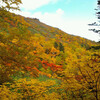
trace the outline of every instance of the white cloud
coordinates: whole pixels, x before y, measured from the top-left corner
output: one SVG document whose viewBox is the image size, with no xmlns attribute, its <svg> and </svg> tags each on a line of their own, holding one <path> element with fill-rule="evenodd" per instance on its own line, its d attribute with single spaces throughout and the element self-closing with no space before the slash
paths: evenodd
<svg viewBox="0 0 100 100">
<path fill-rule="evenodd" d="M 47 12 L 43 14 L 41 12 L 37 12 L 32 15 L 31 17 L 35 17 L 33 18 L 37 17 L 35 18 L 41 19 L 39 20 L 45 23 L 54 27 L 58 27 L 63 26 L 63 20 L 62 15 L 63 17 L 64 11 L 62 9 L 58 9 L 55 13 L 49 13 Z"/>
<path fill-rule="evenodd" d="M 33 15 L 29 12 L 27 11 L 23 11 L 13 10 L 15 11 L 10 10 L 10 12 L 12 12 L 16 14 L 21 15 L 25 17 L 31 17 Z"/>
<path fill-rule="evenodd" d="M 96 20 L 90 19 L 92 20 L 88 19 L 86 19 L 82 20 L 84 19 L 81 19 L 77 18 L 79 19 L 72 17 L 74 18 L 67 18 L 67 15 L 65 19 L 64 15 L 64 11 L 60 8 L 54 13 L 47 13 L 49 12 L 44 13 L 40 12 L 35 12 L 37 13 L 32 14 L 29 12 L 18 12 L 18 11 L 15 13 L 20 14 L 24 16 L 33 18 L 37 18 L 42 22 L 47 24 L 48 25 L 59 28 L 67 33 L 72 34 L 79 36 L 84 37 L 91 40 L 98 41 L 99 39 L 99 35 L 93 32 L 87 30 L 92 27 L 87 26 L 89 25 L 88 24 L 95 21 Z"/>
<path fill-rule="evenodd" d="M 89 20 L 91 19 L 86 19 L 82 20 L 84 19 L 80 19 L 74 18 L 76 19 L 72 18 L 74 19 L 70 18 L 69 20 L 66 16 L 66 18 L 62 15 L 64 15 L 64 11 L 63 10 L 59 8 L 55 13 L 46 13 L 42 14 L 41 12 L 34 13 L 31 17 L 35 17 L 39 19 L 41 19 L 39 20 L 45 23 L 54 27 L 58 27 L 59 28 L 67 33 L 72 34 L 86 38 L 91 40 L 98 41 L 99 39 L 99 35 L 94 33 L 95 32 L 88 31 L 89 28 L 92 28 L 87 25 L 92 22 L 93 22 L 93 19 Z"/>
<path fill-rule="evenodd" d="M 34 10 L 42 6 L 46 5 L 50 3 L 55 3 L 59 0 L 22 0 L 23 5 L 22 3 L 21 8 L 24 8 L 26 10 Z"/>
<path fill-rule="evenodd" d="M 64 14 L 64 11 L 61 9 L 59 9 L 55 12 L 60 15 Z"/>
<path fill-rule="evenodd" d="M 83 20 L 77 20 L 79 19 L 73 20 L 67 20 L 66 18 L 66 21 L 64 23 L 65 26 L 62 27 L 62 31 L 63 30 L 68 33 L 71 34 L 83 37 L 94 41 L 98 41 L 100 38 L 99 39 L 99 34 L 97 34 L 93 32 L 88 30 L 88 29 L 92 28 L 87 25 L 93 21 Z"/>
</svg>

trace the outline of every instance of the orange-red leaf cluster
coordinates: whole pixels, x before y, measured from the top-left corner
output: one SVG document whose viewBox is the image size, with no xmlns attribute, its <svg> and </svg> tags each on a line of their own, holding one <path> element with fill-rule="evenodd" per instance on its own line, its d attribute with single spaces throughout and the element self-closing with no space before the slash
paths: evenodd
<svg viewBox="0 0 100 100">
<path fill-rule="evenodd" d="M 45 60 L 41 61 L 39 59 L 39 62 L 41 62 L 43 67 L 46 69 L 49 67 L 50 67 L 52 71 L 63 70 L 62 66 L 63 67 L 64 66 L 60 65 L 57 65 L 53 63 L 49 63 L 48 61 L 43 61 Z"/>
</svg>

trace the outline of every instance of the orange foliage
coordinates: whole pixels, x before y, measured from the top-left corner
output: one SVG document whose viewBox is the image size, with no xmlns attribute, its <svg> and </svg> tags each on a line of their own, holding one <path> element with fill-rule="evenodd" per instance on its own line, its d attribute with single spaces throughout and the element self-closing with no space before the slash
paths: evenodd
<svg viewBox="0 0 100 100">
<path fill-rule="evenodd" d="M 52 71 L 63 70 L 62 67 L 64 66 L 60 65 L 55 65 L 54 63 L 50 63 L 47 61 L 43 61 L 45 60 L 41 61 L 39 59 L 39 62 L 41 62 L 43 67 L 46 69 L 49 67 L 50 67 Z"/>
<path fill-rule="evenodd" d="M 20 53 L 16 52 L 16 56 L 17 55 Z"/>
<path fill-rule="evenodd" d="M 11 63 L 6 63 L 7 66 L 11 66 Z"/>
<path fill-rule="evenodd" d="M 51 74 L 43 73 L 45 72 L 40 71 L 35 67 L 31 68 L 33 67 L 26 66 L 26 70 L 31 72 L 29 73 L 32 74 L 33 74 L 32 71 L 34 70 L 40 74 L 43 75 L 45 75 L 50 78 L 51 76 Z"/>
<path fill-rule="evenodd" d="M 31 67 L 27 66 L 25 67 L 27 71 L 31 71 Z"/>
<path fill-rule="evenodd" d="M 35 67 L 31 68 L 33 69 L 40 73 L 40 71 Z"/>
<path fill-rule="evenodd" d="M 38 51 L 33 51 L 34 54 L 38 53 L 36 52 Z"/>
<path fill-rule="evenodd" d="M 11 24 L 11 25 L 15 27 L 17 25 L 15 24 L 14 23 L 14 22 L 5 17 L 4 20 Z"/>
</svg>

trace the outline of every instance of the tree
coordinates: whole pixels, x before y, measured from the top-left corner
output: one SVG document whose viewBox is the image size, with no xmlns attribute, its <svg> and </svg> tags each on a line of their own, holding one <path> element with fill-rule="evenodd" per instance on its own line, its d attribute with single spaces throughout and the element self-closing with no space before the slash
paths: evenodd
<svg viewBox="0 0 100 100">
<path fill-rule="evenodd" d="M 59 50 L 64 52 L 64 47 L 60 41 L 59 46 Z"/>
<path fill-rule="evenodd" d="M 96 10 L 96 14 L 98 21 L 99 22 L 95 22 L 91 24 L 87 24 L 90 26 L 95 26 L 97 28 L 89 29 L 89 30 L 94 32 L 100 34 L 100 28 L 99 30 L 100 26 L 100 0 L 98 0 L 97 3 L 98 7 L 97 5 L 97 9 L 94 10 Z"/>
<path fill-rule="evenodd" d="M 0 0 L 0 11 L 2 9 L 7 10 L 11 10 L 9 9 L 16 10 L 21 10 L 19 8 L 19 4 L 23 3 L 20 1 L 22 0 Z"/>
<path fill-rule="evenodd" d="M 98 6 L 98 11 L 99 9 L 98 13 L 97 11 L 98 19 L 100 19 L 100 0 L 98 0 L 98 4 L 97 2 Z"/>
<path fill-rule="evenodd" d="M 66 65 L 68 66 L 63 71 L 59 71 L 57 74 L 60 76 L 56 77 L 62 80 L 62 82 L 61 87 L 59 88 L 63 88 L 64 91 L 66 96 L 65 96 L 66 98 L 69 94 L 69 96 L 68 100 L 94 100 L 92 99 L 96 100 L 100 100 L 100 94 L 99 96 L 100 92 L 100 56 L 98 52 L 98 51 L 93 54 L 94 55 L 88 56 L 86 56 L 80 59 L 75 60 L 70 63 L 70 65 Z"/>
</svg>

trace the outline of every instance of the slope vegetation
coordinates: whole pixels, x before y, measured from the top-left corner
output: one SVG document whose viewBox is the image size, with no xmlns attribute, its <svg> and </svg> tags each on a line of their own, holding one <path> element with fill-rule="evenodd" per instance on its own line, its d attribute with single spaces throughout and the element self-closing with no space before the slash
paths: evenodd
<svg viewBox="0 0 100 100">
<path fill-rule="evenodd" d="M 0 10 L 0 100 L 35 100 L 68 100 L 81 99 L 90 100 L 94 99 L 99 100 L 100 98 L 99 94 L 100 92 L 100 87 L 99 89 L 100 81 L 100 56 L 99 51 L 100 49 L 95 49 L 95 47 L 99 46 L 99 44 L 89 40 L 76 36 L 70 35 L 56 28 L 52 27 L 40 22 L 38 19 L 26 18 L 22 16 L 18 15 L 2 10 Z"/>
</svg>

